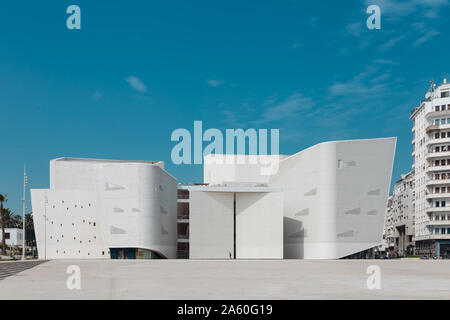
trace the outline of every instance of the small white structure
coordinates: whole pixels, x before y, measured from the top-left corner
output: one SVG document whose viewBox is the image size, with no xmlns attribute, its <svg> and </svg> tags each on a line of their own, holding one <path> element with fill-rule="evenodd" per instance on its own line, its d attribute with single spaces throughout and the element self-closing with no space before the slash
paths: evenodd
<svg viewBox="0 0 450 320">
<path fill-rule="evenodd" d="M 103 258 L 141 258 L 160 257 L 175 258 L 177 237 L 176 212 L 177 181 L 164 170 L 164 164 L 160 162 L 104 160 L 90 159 L 60 158 L 50 161 L 50 189 L 32 189 L 31 194 L 35 229 L 39 258 L 44 259 Z"/>
<path fill-rule="evenodd" d="M 5 239 L 6 245 L 11 246 L 22 246 L 23 235 L 23 231 L 22 229 L 14 228 L 5 228 Z M 0 230 L 0 243 L 2 240 L 2 233 Z"/>
</svg>

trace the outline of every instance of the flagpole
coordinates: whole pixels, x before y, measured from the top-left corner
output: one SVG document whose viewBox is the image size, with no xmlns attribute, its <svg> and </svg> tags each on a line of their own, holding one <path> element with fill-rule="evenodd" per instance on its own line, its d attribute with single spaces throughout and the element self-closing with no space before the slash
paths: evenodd
<svg viewBox="0 0 450 320">
<path fill-rule="evenodd" d="M 25 260 L 25 250 L 26 252 L 25 243 L 25 229 L 26 223 L 25 219 L 26 203 L 26 186 L 28 182 L 28 179 L 26 173 L 26 165 L 24 165 L 24 176 L 23 195 L 22 201 L 23 203 L 23 227 L 22 246 L 22 260 Z"/>
</svg>

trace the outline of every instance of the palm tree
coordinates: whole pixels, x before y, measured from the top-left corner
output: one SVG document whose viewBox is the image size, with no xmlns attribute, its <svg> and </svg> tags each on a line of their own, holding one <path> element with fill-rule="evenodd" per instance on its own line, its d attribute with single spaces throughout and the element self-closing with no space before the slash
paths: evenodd
<svg viewBox="0 0 450 320">
<path fill-rule="evenodd" d="M 33 218 L 33 214 L 31 213 L 27 213 L 29 214 L 25 214 L 25 230 L 26 240 L 29 246 L 34 246 L 36 245 L 35 240 L 34 225 Z"/>
<path fill-rule="evenodd" d="M 17 226 L 16 216 L 14 216 L 14 215 L 9 208 L 3 208 L 3 217 L 5 224 L 5 228 L 16 228 Z"/>
<path fill-rule="evenodd" d="M 3 207 L 3 203 L 7 201 L 7 195 L 0 194 L 0 209 L 1 219 L 2 237 L 2 255 L 6 255 L 6 248 L 5 229 L 5 221 L 3 212 L 4 208 Z"/>
<path fill-rule="evenodd" d="M 21 216 L 19 215 L 11 215 L 10 213 L 11 217 L 11 228 L 15 228 L 22 229 L 23 227 L 23 220 Z"/>
</svg>

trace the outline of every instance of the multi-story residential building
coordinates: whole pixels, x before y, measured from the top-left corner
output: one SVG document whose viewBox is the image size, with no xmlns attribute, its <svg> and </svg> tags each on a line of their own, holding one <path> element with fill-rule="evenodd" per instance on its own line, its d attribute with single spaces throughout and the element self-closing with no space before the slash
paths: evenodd
<svg viewBox="0 0 450 320">
<path fill-rule="evenodd" d="M 393 224 L 393 195 L 390 195 L 388 199 L 383 234 L 383 241 L 379 248 L 380 252 L 383 252 L 385 256 L 393 256 L 395 252 L 395 247 L 396 231 Z"/>
<path fill-rule="evenodd" d="M 414 237 L 415 233 L 414 226 L 414 208 L 413 197 L 414 183 L 412 173 L 407 173 L 409 174 L 402 175 L 400 180 L 395 183 L 392 195 L 389 197 L 388 204 L 385 228 L 386 228 L 386 237 L 390 253 L 395 256 L 399 256 L 412 255 L 414 252 Z"/>
<path fill-rule="evenodd" d="M 412 110 L 410 118 L 413 122 L 412 134 L 413 158 L 412 172 L 414 176 L 414 186 L 413 199 L 414 203 L 416 254 L 434 256 L 450 256 L 450 85 L 445 78 L 443 84 L 438 87 L 433 83 L 420 105 Z"/>
</svg>

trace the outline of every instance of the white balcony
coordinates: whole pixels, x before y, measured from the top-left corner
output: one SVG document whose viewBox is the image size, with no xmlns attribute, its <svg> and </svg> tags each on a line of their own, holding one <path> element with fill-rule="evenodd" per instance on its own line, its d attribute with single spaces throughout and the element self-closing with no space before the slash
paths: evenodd
<svg viewBox="0 0 450 320">
<path fill-rule="evenodd" d="M 426 182 L 427 187 L 428 186 L 441 185 L 445 185 L 450 184 L 450 179 L 442 179 L 440 180 L 430 180 Z"/>
<path fill-rule="evenodd" d="M 428 226 L 450 226 L 450 220 L 432 220 L 427 223 Z"/>
<path fill-rule="evenodd" d="M 430 166 L 426 168 L 426 172 L 431 172 L 446 171 L 450 171 L 450 165 L 446 165 L 442 166 Z"/>
<path fill-rule="evenodd" d="M 450 143 L 450 138 L 435 138 L 428 140 L 426 143 L 426 145 L 443 144 L 447 144 Z"/>
<path fill-rule="evenodd" d="M 450 151 L 446 151 L 444 152 L 431 152 L 427 154 L 425 158 L 428 159 L 439 158 L 446 157 L 450 157 Z"/>
<path fill-rule="evenodd" d="M 446 212 L 450 212 L 450 206 L 445 206 L 447 207 L 431 207 L 426 209 L 426 212 L 429 213 Z"/>
<path fill-rule="evenodd" d="M 424 235 L 415 237 L 415 241 L 430 240 L 436 239 L 439 240 L 446 239 L 450 239 L 450 234 L 438 235 L 433 234 L 431 235 Z"/>
<path fill-rule="evenodd" d="M 436 111 L 430 112 L 425 115 L 425 118 L 429 119 L 430 118 L 437 117 L 441 118 L 445 118 L 449 116 L 450 116 L 450 110 L 445 110 L 443 111 Z"/>
<path fill-rule="evenodd" d="M 434 194 L 429 194 L 425 197 L 428 199 L 435 199 L 446 198 L 450 198 L 450 193 L 432 193 Z"/>
</svg>

